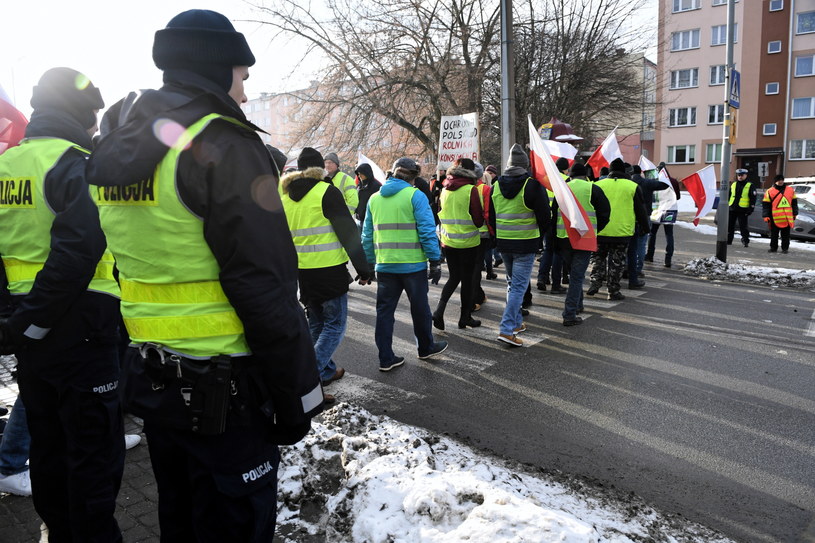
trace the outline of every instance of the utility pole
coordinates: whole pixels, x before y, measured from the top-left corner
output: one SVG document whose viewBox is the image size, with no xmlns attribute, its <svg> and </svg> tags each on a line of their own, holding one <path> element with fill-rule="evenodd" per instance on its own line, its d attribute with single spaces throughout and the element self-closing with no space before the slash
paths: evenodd
<svg viewBox="0 0 815 543">
<path fill-rule="evenodd" d="M 512 26 L 512 0 L 501 0 L 500 6 L 501 16 L 501 100 L 502 168 L 508 162 L 511 147 L 515 142 L 515 98 L 514 53 L 514 40 Z"/>
<path fill-rule="evenodd" d="M 731 149 L 731 135 L 735 139 L 735 126 L 730 125 L 735 122 L 733 113 L 735 109 L 739 107 L 739 102 L 733 103 L 732 96 L 734 72 L 733 49 L 734 42 L 735 10 L 735 0 L 728 0 L 727 13 L 726 72 L 724 94 L 724 117 L 722 153 L 720 167 L 720 179 L 719 202 L 717 212 L 717 231 L 716 258 L 725 263 L 727 259 L 727 243 L 729 219 L 729 196 Z"/>
</svg>

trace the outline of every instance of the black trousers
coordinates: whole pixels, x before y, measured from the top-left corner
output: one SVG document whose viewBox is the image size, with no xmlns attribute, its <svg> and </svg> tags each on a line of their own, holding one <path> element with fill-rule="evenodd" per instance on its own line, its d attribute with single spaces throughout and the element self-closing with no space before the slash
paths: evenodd
<svg viewBox="0 0 815 543">
<path fill-rule="evenodd" d="M 770 225 L 771 236 L 770 243 L 770 250 L 774 252 L 778 250 L 778 240 L 780 234 L 781 242 L 781 247 L 782 251 L 788 250 L 790 245 L 790 237 L 791 227 L 789 226 L 781 228 L 771 222 Z"/>
<path fill-rule="evenodd" d="M 461 302 L 460 323 L 469 319 L 473 305 L 473 298 L 474 292 L 473 285 L 474 275 L 473 270 L 476 266 L 476 262 L 479 246 L 461 249 L 447 247 L 443 248 L 446 259 L 449 277 L 442 290 L 437 310 L 442 316 L 448 302 L 456 288 L 461 284 L 460 296 Z"/>
<path fill-rule="evenodd" d="M 749 239 L 748 218 L 750 214 L 747 210 L 735 210 L 730 207 L 728 218 L 728 231 L 727 242 L 729 245 L 733 241 L 735 234 L 735 226 L 738 221 L 739 230 L 741 234 L 742 243 L 749 243 Z"/>
<path fill-rule="evenodd" d="M 33 503 L 37 512 L 48 528 L 50 543 L 73 542 L 119 542 L 122 538 L 114 513 L 124 467 L 125 452 L 122 414 L 118 388 L 119 371 L 117 344 L 98 344 L 91 340 L 58 352 L 22 351 L 18 356 L 18 383 L 26 408 L 31 439 L 30 464 Z"/>
</svg>

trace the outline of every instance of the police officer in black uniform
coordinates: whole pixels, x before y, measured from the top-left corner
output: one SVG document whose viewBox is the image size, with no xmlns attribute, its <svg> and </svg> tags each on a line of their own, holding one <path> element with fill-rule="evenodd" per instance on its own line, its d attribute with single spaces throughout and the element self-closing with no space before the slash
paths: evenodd
<svg viewBox="0 0 815 543">
<path fill-rule="evenodd" d="M 122 541 L 114 512 L 124 464 L 123 422 L 118 393 L 119 368 L 118 353 L 119 291 L 97 212 L 85 182 L 85 165 L 96 125 L 96 114 L 104 105 L 101 94 L 83 74 L 68 68 L 55 68 L 46 72 L 32 92 L 33 113 L 22 143 L 0 155 L 0 248 L 14 312 L 0 323 L 0 352 L 17 354 L 19 391 L 25 402 L 31 439 L 30 466 L 34 506 L 49 530 L 49 541 L 102 542 Z"/>
</svg>

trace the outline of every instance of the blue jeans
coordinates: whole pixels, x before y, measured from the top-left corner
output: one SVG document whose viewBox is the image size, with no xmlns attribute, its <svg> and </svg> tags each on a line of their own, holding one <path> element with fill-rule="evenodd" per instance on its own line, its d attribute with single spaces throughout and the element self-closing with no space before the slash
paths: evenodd
<svg viewBox="0 0 815 543">
<path fill-rule="evenodd" d="M 629 284 L 636 284 L 638 280 L 638 274 L 642 272 L 649 234 L 640 235 L 635 233 L 630 239 L 627 254 L 627 268 L 629 279 Z"/>
<path fill-rule="evenodd" d="M 428 285 L 427 272 L 423 270 L 417 272 L 401 274 L 377 272 L 377 290 L 375 340 L 378 349 L 380 363 L 389 364 L 394 358 L 392 343 L 396 309 L 402 292 L 406 292 L 410 305 L 414 334 L 417 341 L 419 357 L 429 354 L 434 342 L 432 331 L 432 318 L 428 298 Z"/>
<path fill-rule="evenodd" d="M 347 293 L 338 297 L 325 301 L 320 304 L 310 304 L 306 306 L 306 314 L 317 360 L 317 366 L 322 380 L 328 380 L 335 374 L 337 367 L 332 357 L 344 337 L 347 320 Z"/>
<path fill-rule="evenodd" d="M 665 257 L 666 263 L 670 263 L 674 250 L 674 224 L 663 224 L 666 240 L 666 253 Z M 648 240 L 648 245 L 647 254 L 652 260 L 654 255 L 656 246 L 656 235 L 660 227 L 660 223 L 654 222 L 651 227 L 651 231 Z"/>
<path fill-rule="evenodd" d="M 0 474 L 5 476 L 12 475 L 26 471 L 31 439 L 27 425 L 26 411 L 19 395 L 11 411 L 7 425 L 3 434 L 2 442 L 0 442 Z"/>
<path fill-rule="evenodd" d="M 528 287 L 535 261 L 535 253 L 519 253 L 501 252 L 505 267 L 507 278 L 507 299 L 500 325 L 500 333 L 506 335 L 513 335 L 515 329 L 519 328 L 523 321 L 521 313 L 521 308 L 524 295 Z"/>
<path fill-rule="evenodd" d="M 580 250 L 573 250 L 570 248 L 564 251 L 563 257 L 570 269 L 568 290 L 567 291 L 564 310 L 562 314 L 564 320 L 573 320 L 577 316 L 577 312 L 583 309 L 583 283 L 592 252 Z"/>
</svg>

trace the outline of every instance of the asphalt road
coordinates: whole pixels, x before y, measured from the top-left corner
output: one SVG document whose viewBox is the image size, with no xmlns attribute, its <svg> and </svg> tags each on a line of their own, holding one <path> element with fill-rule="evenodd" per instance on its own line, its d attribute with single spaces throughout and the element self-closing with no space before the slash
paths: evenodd
<svg viewBox="0 0 815 543">
<path fill-rule="evenodd" d="M 679 268 L 691 258 L 714 254 L 715 238 L 676 227 L 677 245 L 673 270 L 656 263 L 646 265 L 646 287 L 640 291 L 622 291 L 628 297 L 619 303 L 605 300 L 604 291 L 586 301 L 585 324 L 567 329 L 561 323 L 563 295 L 536 293 L 523 349 L 513 349 L 495 341 L 505 291 L 502 272 L 498 281 L 484 281 L 489 301 L 476 316 L 485 322 L 481 329 L 457 329 L 457 296 L 447 308 L 447 331 L 437 334 L 450 342 L 450 349 L 433 362 L 417 360 L 406 301 L 397 314 L 395 352 L 407 357 L 406 365 L 389 373 L 379 373 L 373 335 L 375 288 L 353 285 L 349 305 L 349 324 L 346 339 L 334 359 L 350 373 L 328 389 L 342 401 L 350 401 L 405 422 L 450 435 L 482 449 L 550 471 L 560 471 L 624 493 L 633 492 L 663 511 L 677 513 L 742 541 L 815 541 L 815 292 L 708 281 L 683 275 Z M 795 241 L 789 255 L 767 254 L 767 244 L 757 240 L 748 248 L 732 246 L 727 261 L 815 270 L 815 252 L 798 250 Z M 431 307 L 438 298 L 440 286 L 431 286 Z"/>
</svg>

